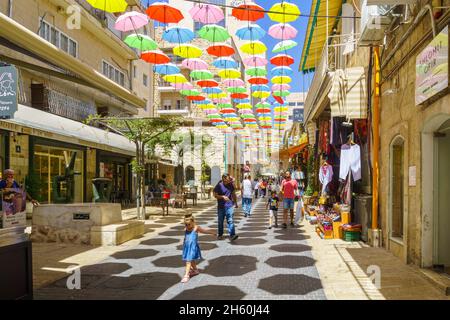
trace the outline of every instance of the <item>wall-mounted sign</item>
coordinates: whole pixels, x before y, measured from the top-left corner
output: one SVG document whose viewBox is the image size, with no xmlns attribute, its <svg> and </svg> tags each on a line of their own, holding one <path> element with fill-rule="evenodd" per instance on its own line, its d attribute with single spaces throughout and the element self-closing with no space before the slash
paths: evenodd
<svg viewBox="0 0 450 320">
<path fill-rule="evenodd" d="M 14 117 L 14 113 L 17 111 L 18 105 L 18 74 L 17 69 L 13 66 L 4 66 L 0 68 L 0 118 L 5 119 L 10 119 Z"/>
<path fill-rule="evenodd" d="M 73 214 L 73 220 L 90 220 L 90 213 L 78 212 L 74 213 Z"/>
<path fill-rule="evenodd" d="M 304 120 L 304 109 L 293 109 L 293 122 L 303 122 Z"/>
<path fill-rule="evenodd" d="M 416 58 L 416 82 L 415 99 L 416 105 L 419 105 L 425 101 L 448 87 L 448 78 L 449 74 L 448 63 L 448 26 L 446 26 L 425 48 Z"/>
</svg>

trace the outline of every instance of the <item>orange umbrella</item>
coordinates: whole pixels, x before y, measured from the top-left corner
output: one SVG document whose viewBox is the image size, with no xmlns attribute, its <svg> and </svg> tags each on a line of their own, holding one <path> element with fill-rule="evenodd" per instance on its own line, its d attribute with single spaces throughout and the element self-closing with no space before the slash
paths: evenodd
<svg viewBox="0 0 450 320">
<path fill-rule="evenodd" d="M 274 57 L 270 60 L 271 64 L 278 66 L 286 66 L 291 65 L 295 62 L 294 58 L 288 55 L 284 54 L 281 54 Z"/>
<path fill-rule="evenodd" d="M 204 101 L 206 98 L 202 96 L 187 96 L 186 98 L 191 101 Z"/>
<path fill-rule="evenodd" d="M 156 2 L 150 5 L 146 11 L 147 15 L 152 19 L 164 23 L 177 23 L 183 19 L 184 17 L 180 10 L 166 3 Z"/>
<path fill-rule="evenodd" d="M 203 87 L 215 87 L 219 86 L 219 83 L 217 81 L 211 80 L 201 80 L 203 81 L 198 81 L 197 84 L 198 86 Z"/>
<path fill-rule="evenodd" d="M 229 45 L 225 44 L 218 44 L 208 47 L 207 50 L 208 54 L 218 57 L 230 56 L 234 54 L 235 54 L 235 52 L 234 48 Z"/>
<path fill-rule="evenodd" d="M 251 78 L 247 81 L 251 84 L 258 85 L 268 84 L 269 82 L 267 78 L 261 77 L 252 77 L 254 78 Z"/>
<path fill-rule="evenodd" d="M 264 18 L 265 13 L 264 12 L 264 8 L 254 3 L 250 3 L 246 4 L 242 4 L 232 10 L 232 15 L 239 20 L 244 21 L 253 21 L 253 22 L 258 20 Z"/>
<path fill-rule="evenodd" d="M 153 50 L 151 51 L 147 51 L 142 53 L 140 58 L 149 63 L 158 64 L 165 64 L 170 62 L 171 60 L 168 56 L 161 51 L 159 50 Z"/>
<path fill-rule="evenodd" d="M 249 95 L 244 93 L 233 93 L 232 95 L 231 93 L 231 98 L 236 99 L 243 99 L 248 98 Z"/>
</svg>

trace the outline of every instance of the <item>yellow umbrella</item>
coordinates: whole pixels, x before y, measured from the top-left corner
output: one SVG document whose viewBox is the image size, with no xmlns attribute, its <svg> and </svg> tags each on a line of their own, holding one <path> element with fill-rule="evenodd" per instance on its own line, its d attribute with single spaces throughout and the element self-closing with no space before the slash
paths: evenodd
<svg viewBox="0 0 450 320">
<path fill-rule="evenodd" d="M 167 82 L 174 83 L 187 83 L 188 81 L 185 77 L 184 75 L 180 74 L 175 74 L 171 75 L 166 75 L 162 78 Z"/>
<path fill-rule="evenodd" d="M 216 109 L 215 105 L 211 104 L 203 104 L 205 105 L 200 105 L 200 108 L 204 110 L 211 110 Z"/>
<path fill-rule="evenodd" d="M 288 2 L 282 1 L 284 2 L 274 4 L 270 9 L 268 15 L 271 20 L 276 22 L 283 23 L 291 22 L 296 21 L 301 13 L 297 5 Z"/>
<path fill-rule="evenodd" d="M 247 103 L 240 103 L 242 104 L 238 104 L 236 107 L 239 109 L 251 109 L 253 108 L 251 104 Z"/>
<path fill-rule="evenodd" d="M 226 125 L 217 125 L 216 128 L 221 129 L 225 129 L 229 127 Z"/>
<path fill-rule="evenodd" d="M 233 69 L 223 69 L 218 72 L 218 75 L 222 78 L 226 78 L 233 79 L 240 78 L 241 76 L 241 72 L 237 70 Z"/>
<path fill-rule="evenodd" d="M 291 82 L 292 81 L 291 77 L 285 76 L 276 76 L 271 79 L 271 82 L 275 84 L 287 84 Z"/>
<path fill-rule="evenodd" d="M 267 117 L 259 117 L 259 120 L 262 121 L 270 121 L 273 119 L 269 116 Z"/>
<path fill-rule="evenodd" d="M 241 120 L 237 117 L 229 117 L 224 119 L 226 120 L 224 121 L 229 122 L 233 122 Z"/>
<path fill-rule="evenodd" d="M 268 98 L 270 96 L 270 92 L 262 91 L 256 91 L 252 93 L 252 96 L 258 98 Z"/>
<path fill-rule="evenodd" d="M 124 0 L 87 0 L 87 1 L 92 7 L 111 13 L 123 12 L 127 9 L 128 5 L 128 3 Z"/>
<path fill-rule="evenodd" d="M 173 48 L 173 52 L 174 54 L 183 58 L 197 58 L 201 57 L 203 52 L 202 51 L 199 47 L 189 44 L 183 44 Z"/>
<path fill-rule="evenodd" d="M 274 110 L 276 112 L 283 112 L 288 111 L 288 107 L 275 107 Z"/>
<path fill-rule="evenodd" d="M 207 96 L 211 99 L 216 99 L 225 98 L 227 97 L 227 93 L 223 92 L 221 93 L 216 93 L 210 94 Z"/>
<path fill-rule="evenodd" d="M 266 46 L 263 42 L 259 41 L 253 41 L 255 42 L 250 42 L 243 45 L 239 48 L 243 51 L 242 52 L 249 54 L 261 54 L 266 52 L 267 51 L 267 47 Z"/>
</svg>

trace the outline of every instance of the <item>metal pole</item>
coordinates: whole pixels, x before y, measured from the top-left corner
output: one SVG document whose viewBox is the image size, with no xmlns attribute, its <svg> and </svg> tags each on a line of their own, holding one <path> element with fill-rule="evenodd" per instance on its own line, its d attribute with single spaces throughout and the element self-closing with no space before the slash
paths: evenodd
<svg viewBox="0 0 450 320">
<path fill-rule="evenodd" d="M 375 91 L 373 103 L 373 170 L 373 188 L 372 211 L 372 229 L 374 230 L 378 228 L 378 208 L 379 186 L 379 149 L 380 145 L 379 136 L 379 123 L 380 101 L 380 58 L 379 47 L 374 47 L 375 83 Z"/>
</svg>

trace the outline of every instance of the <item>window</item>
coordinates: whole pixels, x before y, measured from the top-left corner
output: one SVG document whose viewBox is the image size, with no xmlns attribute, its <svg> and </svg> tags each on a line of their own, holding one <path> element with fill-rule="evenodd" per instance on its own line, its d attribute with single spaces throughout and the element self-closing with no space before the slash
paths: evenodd
<svg viewBox="0 0 450 320">
<path fill-rule="evenodd" d="M 181 105 L 182 101 L 181 100 L 177 100 L 177 110 L 180 110 L 181 109 Z"/>
<path fill-rule="evenodd" d="M 77 57 L 78 46 L 76 41 L 45 21 L 41 19 L 40 24 L 39 34 L 42 38 L 51 43 L 55 46 L 74 57 Z"/>
<path fill-rule="evenodd" d="M 294 102 L 289 102 L 289 106 L 292 107 L 296 106 L 296 103 Z"/>
<path fill-rule="evenodd" d="M 143 82 L 144 86 L 148 86 L 148 76 L 145 74 L 143 74 Z"/>
<path fill-rule="evenodd" d="M 108 63 L 109 62 L 103 61 L 102 64 L 102 73 L 111 80 L 117 83 L 122 86 L 125 86 L 125 74 L 121 71 Z"/>
<path fill-rule="evenodd" d="M 171 110 L 171 100 L 164 100 L 163 107 L 164 110 Z"/>
<path fill-rule="evenodd" d="M 390 156 L 391 160 L 390 177 L 390 228 L 390 236 L 393 238 L 403 239 L 404 196 L 404 140 L 400 136 L 394 139 L 391 145 Z"/>
<path fill-rule="evenodd" d="M 137 67 L 135 66 L 133 66 L 133 77 L 136 78 L 137 78 Z"/>
</svg>

